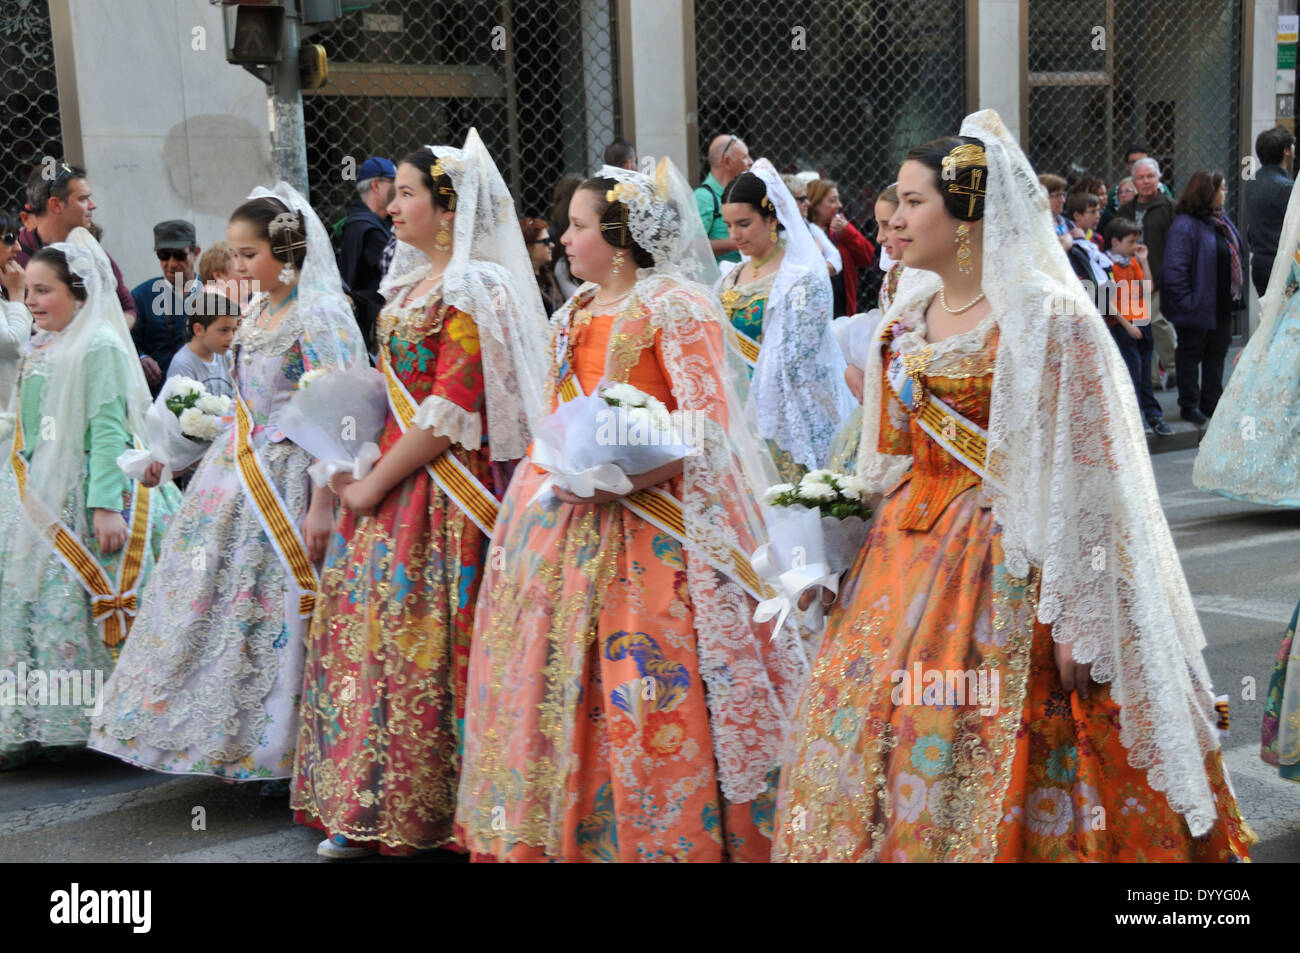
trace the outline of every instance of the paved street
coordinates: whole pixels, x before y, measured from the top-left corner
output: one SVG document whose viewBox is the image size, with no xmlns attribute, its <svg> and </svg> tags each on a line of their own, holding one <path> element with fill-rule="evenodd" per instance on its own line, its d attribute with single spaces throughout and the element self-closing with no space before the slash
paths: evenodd
<svg viewBox="0 0 1300 953">
<path fill-rule="evenodd" d="M 1153 460 L 1162 500 L 1208 638 L 1207 661 L 1218 692 L 1232 695 L 1232 729 L 1225 758 L 1245 816 L 1260 837 L 1256 861 L 1300 861 L 1300 787 L 1282 781 L 1257 756 L 1264 694 L 1282 633 L 1300 594 L 1300 562 L 1295 555 L 1300 538 L 1300 512 L 1235 503 L 1201 493 L 1190 484 L 1194 450 L 1156 454 Z M 258 785 L 231 785 L 216 780 L 150 775 L 103 756 L 83 752 L 61 764 L 40 766 L 0 775 L 0 861 L 147 861 L 170 862 L 243 861 L 314 861 L 319 833 L 292 825 L 285 798 L 261 798 Z M 203 808 L 207 830 L 193 830 L 194 808 Z M 453 858 L 440 852 L 426 859 L 443 862 Z M 1254 679 L 1253 699 L 1241 697 Z"/>
</svg>

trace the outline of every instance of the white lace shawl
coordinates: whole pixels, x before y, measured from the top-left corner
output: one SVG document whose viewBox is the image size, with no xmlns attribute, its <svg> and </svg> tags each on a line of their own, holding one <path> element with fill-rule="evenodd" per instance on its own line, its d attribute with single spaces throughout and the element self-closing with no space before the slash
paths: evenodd
<svg viewBox="0 0 1300 953">
<path fill-rule="evenodd" d="M 456 192 L 452 259 L 445 272 L 442 284 L 444 301 L 472 317 L 478 329 L 483 368 L 490 456 L 495 460 L 516 460 L 525 456 L 535 426 L 545 415 L 542 399 L 547 375 L 546 352 L 547 317 L 518 222 L 514 202 L 501 176 L 475 129 L 470 130 L 463 149 L 441 146 L 426 146 L 438 157 Z M 380 291 L 390 302 L 397 291 L 423 278 L 429 267 L 427 255 L 410 245 L 399 241 Z"/>
<path fill-rule="evenodd" d="M 825 262 L 788 188 L 767 159 L 760 159 L 750 170 L 762 180 L 784 230 L 786 248 L 763 313 L 763 336 L 750 390 L 759 434 L 790 454 L 796 462 L 812 469 L 823 465 L 842 422 L 857 406 L 845 381 L 845 362 L 832 334 L 833 298 Z"/>
</svg>

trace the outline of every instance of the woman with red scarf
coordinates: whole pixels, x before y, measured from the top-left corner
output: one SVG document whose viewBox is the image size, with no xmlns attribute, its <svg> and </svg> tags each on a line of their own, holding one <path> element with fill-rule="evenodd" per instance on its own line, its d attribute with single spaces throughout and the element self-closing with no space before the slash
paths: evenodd
<svg viewBox="0 0 1300 953">
<path fill-rule="evenodd" d="M 845 218 L 836 183 L 825 178 L 811 181 L 806 189 L 809 202 L 808 218 L 829 234 L 834 245 L 841 253 L 843 264 L 842 271 L 831 279 L 835 299 L 834 316 L 857 314 L 858 268 L 871 266 L 875 260 L 875 249 L 872 243 Z"/>
</svg>

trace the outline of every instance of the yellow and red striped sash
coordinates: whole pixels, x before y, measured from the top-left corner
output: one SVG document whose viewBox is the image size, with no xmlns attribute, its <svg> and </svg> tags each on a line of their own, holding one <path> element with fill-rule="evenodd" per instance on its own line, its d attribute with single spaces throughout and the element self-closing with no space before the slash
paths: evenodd
<svg viewBox="0 0 1300 953">
<path fill-rule="evenodd" d="M 685 547 L 687 543 L 684 511 L 680 501 L 669 492 L 653 487 L 632 492 L 620 498 L 622 505 L 640 517 L 674 538 Z M 733 579 L 758 601 L 771 597 L 774 593 L 758 576 L 747 556 L 732 547 L 729 556 L 730 566 L 710 561 L 714 568 Z M 571 370 L 561 380 L 557 386 L 557 393 L 561 402 L 568 402 L 582 393 Z"/>
<path fill-rule="evenodd" d="M 734 341 L 743 358 L 752 367 L 756 365 L 760 350 L 760 345 L 750 337 L 737 329 L 733 328 Z"/>
<path fill-rule="evenodd" d="M 299 613 L 303 616 L 311 616 L 319 588 L 319 581 L 314 567 L 308 558 L 300 532 L 286 513 L 285 505 L 263 468 L 252 443 L 252 415 L 241 395 L 236 390 L 235 399 L 236 435 L 236 469 L 261 524 L 273 548 L 300 590 Z"/>
<path fill-rule="evenodd" d="M 151 491 L 136 481 L 132 506 L 132 520 L 126 545 L 120 559 L 116 587 L 109 579 L 103 568 L 80 540 L 61 520 L 55 519 L 46 535 L 55 553 L 79 581 L 89 596 L 92 616 L 101 627 L 105 644 L 110 647 L 117 647 L 128 635 L 138 607 L 136 587 L 143 566 L 145 547 L 148 543 L 151 508 Z M 27 503 L 27 464 L 22 455 L 24 444 L 21 408 L 15 410 L 14 434 L 11 451 L 11 462 L 21 502 Z"/>
<path fill-rule="evenodd" d="M 438 486 L 489 539 L 497 518 L 499 506 L 494 496 L 462 462 L 453 455 L 450 447 L 425 467 L 427 471 Z M 390 406 L 403 434 L 409 429 L 416 413 L 416 402 L 392 368 L 387 345 L 380 347 L 380 367 L 385 377 Z"/>
</svg>

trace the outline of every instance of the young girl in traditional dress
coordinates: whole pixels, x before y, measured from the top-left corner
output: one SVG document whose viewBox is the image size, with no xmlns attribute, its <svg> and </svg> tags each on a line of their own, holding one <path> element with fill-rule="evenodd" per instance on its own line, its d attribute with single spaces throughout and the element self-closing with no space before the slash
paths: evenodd
<svg viewBox="0 0 1300 953">
<path fill-rule="evenodd" d="M 573 195 L 563 242 L 574 273 L 588 280 L 552 321 L 552 370 L 546 393 L 548 406 L 624 383 L 664 402 L 695 436 L 696 454 L 631 478 L 631 492 L 578 497 L 527 461 L 520 463 L 503 503 L 479 599 L 469 673 L 464 759 L 456 820 L 464 843 L 477 857 L 507 860 L 605 861 L 767 859 L 779 745 L 803 659 L 796 635 L 773 643 L 751 620 L 757 583 L 747 562 L 762 534 L 751 492 L 774 478 L 759 439 L 746 425 L 736 386 L 746 383 L 744 366 L 724 342 L 729 328 L 708 288 L 687 279 L 687 273 L 706 278 L 712 260 L 688 187 L 665 158 L 654 177 L 606 166 Z"/>
<path fill-rule="evenodd" d="M 376 851 L 399 854 L 441 846 L 451 841 L 473 617 L 498 498 L 505 492 L 505 463 L 524 457 L 533 423 L 540 418 L 545 375 L 546 319 L 518 226 L 497 216 L 514 202 L 475 130 L 462 149 L 431 146 L 399 164 L 391 213 L 399 243 L 378 322 L 378 342 L 391 400 L 375 469 L 358 482 L 343 474 L 333 480 L 346 508 L 335 530 L 308 642 L 292 803 L 301 820 L 329 831 L 317 852 L 343 859 Z"/>
<path fill-rule="evenodd" d="M 116 280 L 106 255 L 86 230 L 77 227 L 65 241 L 36 251 L 26 269 L 26 300 L 39 332 L 22 348 L 13 418 L 6 418 L 0 436 L 4 451 L 0 498 L 0 768 L 15 767 L 37 756 L 59 756 L 65 747 L 85 744 L 90 728 L 90 715 L 129 631 L 137 593 L 149 580 L 155 563 L 150 541 L 153 493 L 125 478 L 115 459 L 132 445 L 132 435 L 140 432 L 150 396 L 116 294 Z"/>
<path fill-rule="evenodd" d="M 859 476 L 885 498 L 830 621 L 800 707 L 792 755 L 782 776 L 775 860 L 1030 860 L 1153 861 L 1245 859 L 1250 836 L 1225 779 L 1202 632 L 1159 504 L 1128 377 L 1093 303 L 1081 294 L 1047 217 L 1047 200 L 1023 154 L 994 112 L 969 116 L 960 136 L 914 148 L 900 169 L 897 238 L 906 266 L 893 309 L 868 357 Z"/>
<path fill-rule="evenodd" d="M 303 197 L 282 182 L 272 191 L 259 188 L 232 216 L 227 232 L 240 278 L 254 279 L 263 290 L 249 304 L 233 344 L 236 389 L 235 420 L 213 443 L 196 470 L 164 541 L 159 571 L 145 592 L 133 639 L 108 684 L 103 712 L 94 719 L 91 747 L 155 771 L 207 774 L 234 780 L 291 778 L 306 624 L 318 586 L 314 563 L 322 557 L 333 521 L 333 499 L 328 487 L 311 491 L 309 453 L 284 438 L 277 424 L 278 414 L 307 371 L 345 367 L 365 358 L 359 332 L 343 294 L 327 234 Z"/>
<path fill-rule="evenodd" d="M 729 183 L 720 201 L 723 217 L 745 260 L 726 274 L 720 284 L 721 303 L 734 329 L 735 344 L 753 370 L 751 389 L 760 434 L 767 439 L 781 480 L 796 482 L 809 470 L 825 465 L 839 423 L 853 411 L 854 402 L 843 380 L 845 363 L 831 333 L 832 305 L 831 287 L 824 261 L 792 195 L 768 160 L 763 159 Z"/>
</svg>

